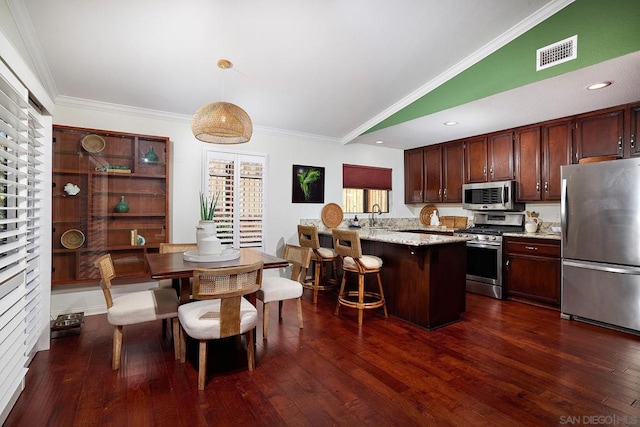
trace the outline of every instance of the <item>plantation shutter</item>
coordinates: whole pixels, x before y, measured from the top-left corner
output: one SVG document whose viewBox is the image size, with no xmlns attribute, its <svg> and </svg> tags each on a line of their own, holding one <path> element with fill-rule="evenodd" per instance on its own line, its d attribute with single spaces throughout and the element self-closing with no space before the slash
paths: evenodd
<svg viewBox="0 0 640 427">
<path fill-rule="evenodd" d="M 264 249 L 266 201 L 265 193 L 266 163 L 266 156 L 210 151 L 206 151 L 206 174 L 203 188 L 209 199 L 218 197 L 214 219 L 217 225 L 217 234 L 223 243 L 237 248 L 248 247 Z"/>
<path fill-rule="evenodd" d="M 0 413 L 8 406 L 15 392 L 21 389 L 23 379 L 26 373 L 28 360 L 26 310 L 27 303 L 25 282 L 28 257 L 30 186 L 34 181 L 30 179 L 30 153 L 29 138 L 28 91 L 0 60 Z"/>
</svg>

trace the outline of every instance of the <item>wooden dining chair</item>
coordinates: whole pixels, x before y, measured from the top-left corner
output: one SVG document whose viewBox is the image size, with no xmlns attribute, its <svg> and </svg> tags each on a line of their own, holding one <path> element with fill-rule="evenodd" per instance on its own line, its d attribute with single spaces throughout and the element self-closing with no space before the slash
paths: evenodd
<svg viewBox="0 0 640 427">
<path fill-rule="evenodd" d="M 185 361 L 186 356 L 185 341 L 185 334 L 199 341 L 198 389 L 204 390 L 206 378 L 207 341 L 239 335 L 244 335 L 246 339 L 248 368 L 251 372 L 255 366 L 254 343 L 254 330 L 256 326 L 258 317 L 256 307 L 242 296 L 260 290 L 262 281 L 263 263 L 259 262 L 246 266 L 209 269 L 195 269 L 193 273 L 193 297 L 196 301 L 181 305 L 178 309 L 178 314 L 182 330 L 181 337 L 181 363 Z"/>
<path fill-rule="evenodd" d="M 333 229 L 332 233 L 335 251 L 342 260 L 343 270 L 343 276 L 335 312 L 338 316 L 340 305 L 358 309 L 358 324 L 363 325 L 363 310 L 383 307 L 385 319 L 388 315 L 380 274 L 383 262 L 381 258 L 371 255 L 363 255 L 358 231 Z M 365 290 L 364 276 L 368 274 L 375 274 L 378 285 L 378 292 Z M 344 291 L 347 279 L 347 273 L 357 274 L 357 290 Z"/>
<path fill-rule="evenodd" d="M 178 298 L 174 290 L 170 288 L 156 288 L 143 291 L 129 292 L 113 296 L 111 292 L 112 281 L 116 276 L 111 255 L 106 254 L 96 259 L 95 266 L 99 269 L 101 277 L 101 284 L 107 307 L 107 321 L 114 326 L 112 365 L 112 369 L 119 370 L 121 359 L 123 326 L 162 319 L 173 319 L 173 335 L 175 359 L 180 358 L 178 317 Z"/>
<path fill-rule="evenodd" d="M 269 308 L 271 302 L 278 302 L 278 320 L 282 319 L 283 300 L 296 299 L 299 329 L 303 329 L 303 320 L 301 300 L 303 292 L 302 282 L 306 276 L 306 271 L 309 267 L 312 253 L 311 249 L 292 245 L 285 245 L 284 258 L 292 264 L 291 271 L 291 278 L 281 277 L 264 277 L 261 288 L 256 292 L 256 297 L 263 302 L 263 339 L 267 339 L 268 335 L 268 330 Z"/>
</svg>

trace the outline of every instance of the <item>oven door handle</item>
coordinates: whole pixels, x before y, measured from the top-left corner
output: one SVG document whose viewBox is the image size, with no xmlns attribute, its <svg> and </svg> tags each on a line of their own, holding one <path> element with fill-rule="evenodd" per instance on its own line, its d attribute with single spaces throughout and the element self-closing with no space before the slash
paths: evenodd
<svg viewBox="0 0 640 427">
<path fill-rule="evenodd" d="M 487 249 L 493 249 L 498 250 L 501 245 L 501 243 L 489 243 L 471 242 L 467 242 L 467 247 L 471 247 Z"/>
</svg>

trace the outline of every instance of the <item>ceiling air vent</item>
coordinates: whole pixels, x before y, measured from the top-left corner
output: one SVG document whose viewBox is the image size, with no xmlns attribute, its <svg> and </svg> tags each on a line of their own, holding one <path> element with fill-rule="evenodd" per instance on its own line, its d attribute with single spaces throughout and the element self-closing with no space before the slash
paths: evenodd
<svg viewBox="0 0 640 427">
<path fill-rule="evenodd" d="M 537 71 L 557 65 L 577 58 L 577 35 L 573 36 L 563 40 L 539 49 L 536 52 L 536 69 Z"/>
</svg>

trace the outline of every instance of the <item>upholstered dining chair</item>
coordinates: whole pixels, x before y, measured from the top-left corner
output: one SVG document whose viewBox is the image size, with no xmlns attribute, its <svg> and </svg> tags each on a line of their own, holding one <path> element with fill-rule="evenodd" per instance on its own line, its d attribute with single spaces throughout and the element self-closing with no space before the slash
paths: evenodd
<svg viewBox="0 0 640 427">
<path fill-rule="evenodd" d="M 318 231 L 317 227 L 310 225 L 306 225 L 298 224 L 298 237 L 300 246 L 309 248 L 313 251 L 311 259 L 313 263 L 313 275 L 311 280 L 304 280 L 302 284 L 305 288 L 313 290 L 313 303 L 316 304 L 319 290 L 325 290 L 335 288 L 338 282 L 337 263 L 338 257 L 336 253 L 333 249 L 320 246 Z M 333 277 L 327 280 L 324 264 L 331 263 L 333 268 Z"/>
<path fill-rule="evenodd" d="M 96 259 L 95 264 L 101 275 L 101 285 L 106 302 L 107 310 L 107 321 L 114 326 L 112 365 L 112 369 L 116 370 L 120 368 L 121 358 L 123 326 L 163 319 L 173 319 L 173 335 L 175 359 L 179 359 L 180 349 L 178 318 L 178 298 L 176 292 L 170 288 L 156 288 L 148 290 L 125 293 L 113 296 L 111 293 L 112 281 L 116 276 L 111 254 L 105 254 Z"/>
<path fill-rule="evenodd" d="M 291 278 L 279 277 L 267 277 L 263 278 L 262 285 L 256 294 L 257 298 L 263 302 L 263 339 L 267 339 L 268 335 L 268 330 L 269 308 L 271 302 L 278 302 L 278 319 L 282 320 L 282 308 L 284 300 L 292 299 L 296 299 L 299 329 L 303 329 L 303 317 L 302 312 L 301 299 L 303 292 L 302 282 L 306 276 L 306 271 L 309 267 L 312 253 L 311 249 L 303 247 L 291 245 L 285 245 L 284 258 L 292 264 Z"/>
<path fill-rule="evenodd" d="M 247 266 L 207 269 L 195 269 L 193 275 L 193 297 L 195 301 L 180 305 L 178 313 L 182 330 L 181 337 L 181 362 L 184 363 L 186 355 L 185 334 L 199 341 L 198 390 L 204 390 L 206 379 L 207 341 L 244 334 L 246 338 L 248 370 L 252 371 L 255 365 L 254 344 L 254 330 L 258 317 L 256 307 L 242 296 L 259 291 L 262 282 L 263 262 L 258 262 Z"/>
<path fill-rule="evenodd" d="M 338 316 L 340 305 L 358 309 L 358 324 L 363 325 L 363 310 L 383 307 L 385 319 L 388 317 L 380 273 L 383 262 L 381 258 L 371 255 L 363 255 L 358 231 L 333 229 L 332 233 L 334 249 L 342 261 L 343 275 L 338 297 L 335 313 Z M 365 290 L 364 279 L 366 274 L 375 274 L 379 288 L 378 292 Z M 357 290 L 344 291 L 347 279 L 347 273 L 357 274 Z"/>
</svg>

